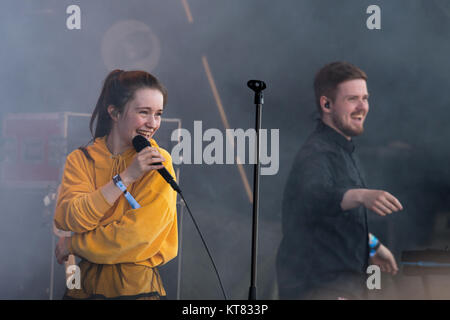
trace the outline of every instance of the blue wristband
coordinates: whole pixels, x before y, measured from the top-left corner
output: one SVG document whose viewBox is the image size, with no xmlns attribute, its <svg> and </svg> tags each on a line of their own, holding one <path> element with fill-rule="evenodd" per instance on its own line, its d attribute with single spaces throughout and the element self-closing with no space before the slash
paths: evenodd
<svg viewBox="0 0 450 320">
<path fill-rule="evenodd" d="M 379 241 L 374 235 L 370 234 L 369 237 L 369 246 L 371 249 L 375 248 L 375 247 L 379 242 Z"/>
<path fill-rule="evenodd" d="M 127 189 L 123 183 L 121 178 L 118 174 L 112 178 L 116 186 L 123 192 L 125 197 L 133 209 L 137 209 L 141 207 L 137 201 L 134 198 L 127 190 Z"/>
<path fill-rule="evenodd" d="M 370 250 L 369 254 L 371 258 L 372 257 L 376 254 L 376 252 L 381 244 L 378 238 L 377 239 L 374 235 L 370 234 L 369 237 L 369 246 Z"/>
</svg>

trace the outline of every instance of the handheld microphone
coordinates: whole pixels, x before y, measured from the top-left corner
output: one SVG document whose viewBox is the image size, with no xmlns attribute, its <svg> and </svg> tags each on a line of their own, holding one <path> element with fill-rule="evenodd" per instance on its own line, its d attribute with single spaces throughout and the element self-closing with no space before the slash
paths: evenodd
<svg viewBox="0 0 450 320">
<path fill-rule="evenodd" d="M 166 182 L 168 182 L 175 191 L 181 194 L 181 190 L 177 184 L 174 180 L 172 176 L 167 170 L 167 169 L 163 167 L 163 168 L 157 170 L 162 177 L 163 177 Z M 143 149 L 146 147 L 151 146 L 150 142 L 144 137 L 140 135 L 137 135 L 137 136 L 133 138 L 132 143 L 135 149 L 138 153 Z M 152 165 L 161 165 L 160 161 L 159 163 L 155 163 Z"/>
</svg>

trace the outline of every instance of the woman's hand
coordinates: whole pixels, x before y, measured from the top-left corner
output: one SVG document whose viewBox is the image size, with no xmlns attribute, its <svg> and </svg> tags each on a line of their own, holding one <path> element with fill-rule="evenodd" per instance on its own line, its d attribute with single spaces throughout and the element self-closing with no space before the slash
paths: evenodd
<svg viewBox="0 0 450 320">
<path fill-rule="evenodd" d="M 71 241 L 71 237 L 61 237 L 59 239 L 55 249 L 55 253 L 58 263 L 61 264 L 69 259 L 68 258 L 68 257 L 70 253 L 69 250 L 69 241 Z"/>
<path fill-rule="evenodd" d="M 146 147 L 137 154 L 130 165 L 120 175 L 126 187 L 127 186 L 140 178 L 142 175 L 151 170 L 155 170 L 160 169 L 164 167 L 162 164 L 165 160 L 159 152 L 157 148 L 151 147 Z"/>
</svg>

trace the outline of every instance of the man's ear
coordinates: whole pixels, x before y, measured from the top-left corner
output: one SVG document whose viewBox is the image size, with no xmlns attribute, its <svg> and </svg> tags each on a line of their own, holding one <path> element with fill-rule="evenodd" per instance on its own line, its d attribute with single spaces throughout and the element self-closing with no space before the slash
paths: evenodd
<svg viewBox="0 0 450 320">
<path fill-rule="evenodd" d="M 321 96 L 319 100 L 320 105 L 322 113 L 322 114 L 326 113 L 330 113 L 330 99 L 325 96 Z"/>
<path fill-rule="evenodd" d="M 113 121 L 118 121 L 118 117 L 119 113 L 117 108 L 113 105 L 109 105 L 107 108 L 107 111 L 110 116 L 111 117 Z"/>
</svg>

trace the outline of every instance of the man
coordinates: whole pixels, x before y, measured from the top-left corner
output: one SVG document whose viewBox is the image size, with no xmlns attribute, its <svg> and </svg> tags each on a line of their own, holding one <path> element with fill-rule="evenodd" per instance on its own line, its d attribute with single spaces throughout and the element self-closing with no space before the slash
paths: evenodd
<svg viewBox="0 0 450 320">
<path fill-rule="evenodd" d="M 390 251 L 368 232 L 367 219 L 367 208 L 382 216 L 403 210 L 401 203 L 392 195 L 385 191 L 368 189 L 357 158 L 355 154 L 352 138 L 363 133 L 365 120 L 369 110 L 367 84 L 367 76 L 362 70 L 346 62 L 334 62 L 325 66 L 317 73 L 314 84 L 316 102 L 321 118 L 315 130 L 307 140 L 297 155 L 286 186 L 283 202 L 283 237 L 277 257 L 277 271 L 280 299 L 362 299 L 364 295 L 367 277 L 366 270 L 369 264 L 377 264 L 384 271 L 394 274 L 399 270 Z"/>
</svg>

